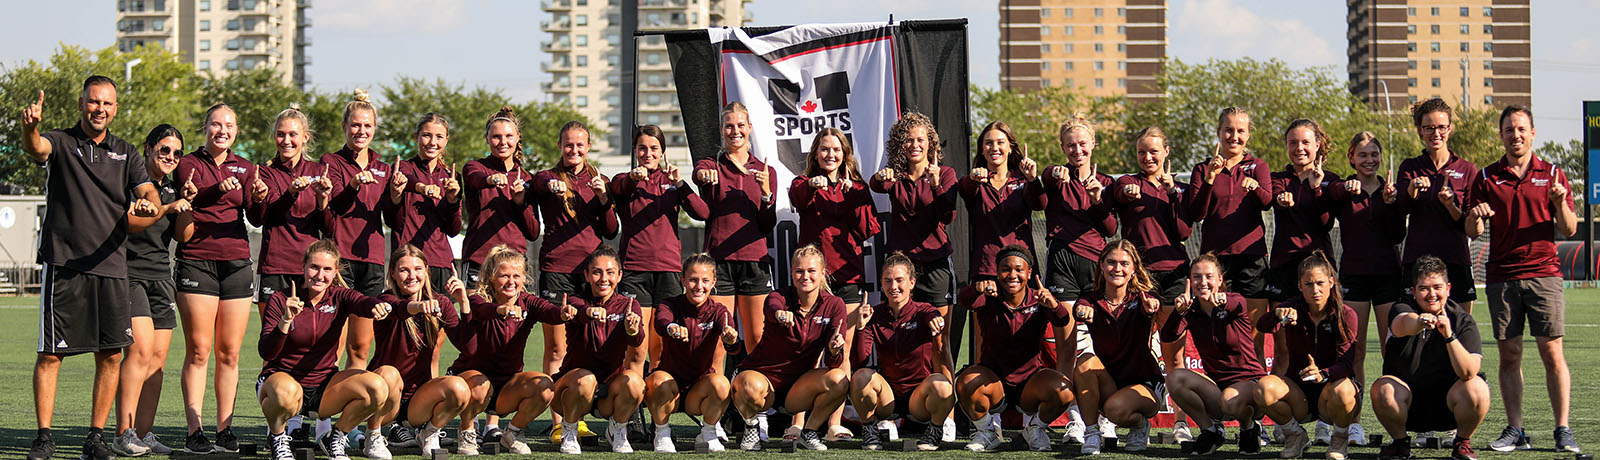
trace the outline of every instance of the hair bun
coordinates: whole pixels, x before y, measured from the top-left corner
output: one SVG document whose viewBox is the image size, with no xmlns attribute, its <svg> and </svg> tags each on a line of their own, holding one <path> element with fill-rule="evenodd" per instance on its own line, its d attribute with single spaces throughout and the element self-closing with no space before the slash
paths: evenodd
<svg viewBox="0 0 1600 460">
<path fill-rule="evenodd" d="M 296 102 L 291 102 L 289 105 L 288 109 L 296 111 L 301 111 L 302 107 L 300 103 Z"/>
<path fill-rule="evenodd" d="M 353 100 L 360 102 L 370 102 L 370 97 L 368 92 L 360 88 L 356 88 L 353 92 Z"/>
</svg>

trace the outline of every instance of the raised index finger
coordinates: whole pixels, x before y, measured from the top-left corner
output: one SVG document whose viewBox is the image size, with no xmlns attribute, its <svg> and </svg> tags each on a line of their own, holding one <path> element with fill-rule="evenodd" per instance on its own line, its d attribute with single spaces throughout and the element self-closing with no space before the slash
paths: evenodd
<svg viewBox="0 0 1600 460">
<path fill-rule="evenodd" d="M 43 106 L 42 105 L 44 101 L 45 97 L 44 91 L 40 90 L 38 92 L 38 99 L 35 105 Z"/>
</svg>

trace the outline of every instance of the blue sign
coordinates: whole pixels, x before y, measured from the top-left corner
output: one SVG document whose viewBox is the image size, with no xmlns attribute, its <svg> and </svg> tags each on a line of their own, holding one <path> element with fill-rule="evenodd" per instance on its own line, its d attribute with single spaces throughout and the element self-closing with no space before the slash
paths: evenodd
<svg viewBox="0 0 1600 460">
<path fill-rule="evenodd" d="M 1583 106 L 1584 110 L 1584 137 L 1588 170 L 1585 185 L 1590 190 L 1585 196 L 1588 204 L 1600 204 L 1600 101 L 1584 101 Z"/>
</svg>

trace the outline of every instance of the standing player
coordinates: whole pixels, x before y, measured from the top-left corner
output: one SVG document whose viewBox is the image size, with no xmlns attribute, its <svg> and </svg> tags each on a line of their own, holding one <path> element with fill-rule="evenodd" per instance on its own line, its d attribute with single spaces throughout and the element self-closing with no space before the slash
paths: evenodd
<svg viewBox="0 0 1600 460">
<path fill-rule="evenodd" d="M 682 178 L 679 169 L 664 157 L 665 135 L 657 125 L 645 125 L 634 128 L 633 139 L 636 167 L 628 173 L 613 177 L 609 189 L 611 199 L 618 203 L 616 211 L 621 222 L 621 236 L 618 241 L 624 274 L 618 288 L 619 293 L 637 299 L 645 309 L 645 318 L 652 318 L 652 308 L 668 299 L 683 293 L 680 277 L 682 246 L 679 236 L 678 220 L 680 209 L 696 220 L 704 220 L 710 214 L 706 204 Z"/>
<path fill-rule="evenodd" d="M 650 360 L 655 369 L 646 377 L 644 398 L 655 426 L 655 451 L 659 453 L 676 453 L 668 420 L 673 412 L 680 410 L 689 415 L 703 418 L 696 442 L 705 442 L 710 453 L 725 451 L 716 429 L 730 402 L 731 384 L 723 373 L 726 351 L 724 345 L 736 345 L 738 336 L 732 317 L 727 308 L 711 300 L 710 293 L 716 282 L 716 261 L 706 254 L 698 253 L 683 261 L 682 287 L 684 294 L 665 299 L 656 307 L 651 325 L 657 338 L 650 351 Z"/>
<path fill-rule="evenodd" d="M 917 278 L 912 295 L 914 301 L 928 303 L 938 309 L 948 322 L 964 323 L 964 315 L 951 316 L 949 311 L 954 281 L 950 258 L 953 251 L 947 229 L 955 218 L 958 194 L 955 188 L 959 180 L 953 168 L 941 165 L 942 159 L 941 141 L 934 125 L 927 116 L 916 112 L 906 112 L 891 128 L 886 146 L 886 166 L 871 178 L 872 191 L 888 195 L 891 208 L 886 251 L 904 253 L 915 264 L 913 272 Z"/>
<path fill-rule="evenodd" d="M 1250 320 L 1266 312 L 1269 295 L 1267 280 L 1268 257 L 1262 213 L 1273 201 L 1270 188 L 1270 167 L 1266 161 L 1251 154 L 1246 147 L 1251 134 L 1250 114 L 1243 108 L 1229 107 L 1222 110 L 1218 117 L 1218 151 L 1208 161 L 1195 165 L 1191 177 L 1194 184 L 1186 194 L 1191 218 L 1201 222 L 1202 238 L 1200 252 L 1216 254 L 1218 268 L 1226 268 L 1222 281 L 1247 301 Z M 1249 327 L 1257 356 L 1265 356 L 1263 336 Z"/>
<path fill-rule="evenodd" d="M 1505 108 L 1500 118 L 1500 136 L 1506 152 L 1501 160 L 1483 169 L 1474 184 L 1467 204 L 1466 235 L 1474 238 L 1490 229 L 1490 252 L 1485 267 L 1492 327 L 1499 351 L 1499 383 L 1509 425 L 1490 447 L 1499 452 L 1532 448 L 1522 425 L 1522 335 L 1524 322 L 1535 337 L 1544 372 L 1556 427 L 1553 436 L 1557 450 L 1573 452 L 1581 451 L 1569 425 L 1571 378 L 1564 355 L 1564 299 L 1561 269 L 1552 235 L 1572 236 L 1576 232 L 1577 220 L 1565 172 L 1533 153 L 1535 132 L 1530 109 L 1515 105 Z"/>
<path fill-rule="evenodd" d="M 330 235 L 339 245 L 348 267 L 341 272 L 345 285 L 368 296 L 377 296 L 383 292 L 385 239 L 382 229 L 382 216 L 386 208 L 397 205 L 399 196 L 394 190 L 405 188 L 405 178 L 395 174 L 392 166 L 382 161 L 380 154 L 371 148 L 378 120 L 375 108 L 369 101 L 366 91 L 356 89 L 352 100 L 346 104 L 343 119 L 345 141 L 341 150 L 322 156 L 334 189 L 326 214 Z M 373 337 L 372 321 L 359 317 L 350 319 L 346 332 L 347 368 L 366 369 Z"/>
<path fill-rule="evenodd" d="M 309 119 L 297 108 L 291 107 L 279 113 L 274 124 L 274 139 L 278 155 L 262 169 L 261 179 L 269 189 L 266 199 L 251 205 L 251 220 L 262 223 L 261 245 L 258 254 L 259 291 L 257 297 L 261 304 L 278 291 L 288 289 L 291 283 L 304 284 L 302 256 L 310 245 L 323 236 L 326 222 L 323 213 L 331 197 L 332 184 L 325 174 L 327 169 L 323 164 L 305 157 L 305 148 L 312 140 Z"/>
<path fill-rule="evenodd" d="M 1270 261 L 1272 302 L 1281 302 L 1299 297 L 1299 264 L 1317 250 L 1326 254 L 1332 252 L 1330 233 L 1333 221 L 1324 197 L 1326 178 L 1323 168 L 1330 139 L 1315 122 L 1307 119 L 1297 119 L 1290 123 L 1284 136 L 1289 162 L 1282 171 L 1272 173 L 1273 211 L 1275 228 Z"/>
<path fill-rule="evenodd" d="M 430 112 L 423 116 L 414 134 L 418 154 L 412 159 L 396 163 L 395 172 L 399 187 L 390 187 L 391 201 L 398 205 L 385 207 L 385 221 L 394 233 L 391 243 L 391 251 L 407 243 L 421 249 L 426 257 L 433 292 L 447 292 L 445 283 L 452 276 L 454 256 L 449 240 L 462 231 L 461 207 L 461 183 L 445 155 L 449 139 L 450 122 L 441 114 Z"/>
<path fill-rule="evenodd" d="M 1463 205 L 1470 186 L 1478 174 L 1478 167 L 1450 150 L 1448 143 L 1453 130 L 1451 108 L 1443 99 L 1433 98 L 1416 105 L 1412 110 L 1412 117 L 1424 150 L 1399 164 L 1396 186 L 1405 188 L 1397 198 L 1399 211 L 1410 217 L 1401 260 L 1406 267 L 1405 274 L 1409 276 L 1417 259 L 1424 255 L 1432 255 L 1447 263 L 1452 291 L 1449 296 L 1469 314 L 1477 296 L 1469 260 L 1468 239 L 1463 227 L 1465 214 Z M 1414 280 L 1405 278 L 1406 286 Z"/>
<path fill-rule="evenodd" d="M 723 139 L 721 151 L 715 158 L 702 159 L 695 165 L 694 178 L 710 211 L 710 216 L 706 221 L 706 252 L 718 260 L 718 284 L 713 293 L 713 300 L 734 309 L 744 335 L 744 349 L 752 355 L 764 332 L 764 308 L 766 296 L 772 291 L 771 260 L 767 247 L 767 238 L 776 223 L 775 204 L 775 169 L 753 156 L 750 136 L 752 129 L 748 111 L 741 103 L 733 102 L 723 109 L 719 117 Z"/>
<path fill-rule="evenodd" d="M 527 181 L 533 176 L 523 168 L 523 145 L 520 138 L 520 122 L 511 107 L 502 107 L 485 123 L 485 139 L 490 151 L 486 157 L 468 162 L 463 168 L 466 192 L 466 207 L 468 226 L 462 248 L 463 268 L 468 283 L 479 284 L 478 271 L 494 247 L 501 245 L 518 252 L 525 252 L 528 242 L 537 238 L 540 230 L 536 206 L 526 206 L 525 195 Z"/>
<path fill-rule="evenodd" d="M 845 134 L 836 128 L 824 128 L 814 138 L 804 171 L 794 179 L 789 189 L 790 201 L 799 216 L 800 226 L 799 241 L 800 245 L 815 244 L 824 252 L 832 290 L 847 306 L 847 323 L 855 320 L 848 315 L 864 304 L 866 281 L 863 255 L 865 243 L 881 230 L 871 194 L 861 177 L 854 150 Z M 853 342 L 853 337 L 847 337 L 847 341 Z"/>
<path fill-rule="evenodd" d="M 958 189 L 967 211 L 970 244 L 969 283 L 956 298 L 962 311 L 970 311 L 981 296 L 993 296 L 999 293 L 997 286 L 998 269 L 995 256 L 1006 246 L 1017 244 L 1033 253 L 1032 213 L 1045 207 L 1042 188 L 1026 186 L 1038 177 L 1038 164 L 1026 155 L 1026 147 L 1020 143 L 1006 122 L 994 121 L 980 131 L 980 150 L 973 155 L 971 173 L 959 181 Z M 962 331 L 958 324 L 951 337 L 951 349 L 959 349 Z M 1028 262 L 1030 269 L 1034 262 L 1031 258 Z"/>
<path fill-rule="evenodd" d="M 936 451 L 943 436 L 943 425 L 953 411 L 955 404 L 951 359 L 944 339 L 945 321 L 942 314 L 930 304 L 913 300 L 916 280 L 915 263 L 902 253 L 894 253 L 886 258 L 881 273 L 883 302 L 876 307 L 864 306 L 858 314 L 860 325 L 851 354 L 854 367 L 858 368 L 851 377 L 851 400 L 863 423 L 864 450 L 880 450 L 887 439 L 886 429 L 873 423 L 900 418 L 906 422 L 924 425 L 924 432 L 916 446 L 921 451 Z"/>
</svg>

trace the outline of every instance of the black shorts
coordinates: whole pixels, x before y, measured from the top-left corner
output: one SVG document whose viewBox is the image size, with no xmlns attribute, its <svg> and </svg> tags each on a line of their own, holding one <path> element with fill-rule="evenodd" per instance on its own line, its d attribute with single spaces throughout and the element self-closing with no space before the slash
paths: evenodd
<svg viewBox="0 0 1600 460">
<path fill-rule="evenodd" d="M 684 293 L 680 278 L 681 272 L 625 271 L 618 287 L 618 293 L 633 298 L 645 307 L 653 307 L 667 299 Z"/>
<path fill-rule="evenodd" d="M 302 384 L 302 405 L 298 415 L 308 415 L 313 412 L 320 412 L 320 403 L 327 388 L 332 379 L 331 376 L 320 385 L 313 387 L 307 387 Z M 259 376 L 255 387 L 259 400 L 260 391 L 269 375 Z M 320 418 L 324 414 L 318 414 Z"/>
<path fill-rule="evenodd" d="M 718 278 L 712 295 L 725 296 L 736 295 L 745 296 L 765 295 L 771 293 L 773 289 L 771 270 L 769 264 L 763 262 L 745 261 L 717 261 L 717 268 Z"/>
<path fill-rule="evenodd" d="M 1368 302 L 1375 305 L 1393 303 L 1398 299 L 1402 289 L 1401 276 L 1397 273 L 1392 275 L 1342 275 L 1340 282 L 1344 296 L 1344 300 L 1355 302 Z"/>
<path fill-rule="evenodd" d="M 1302 297 L 1299 285 L 1299 276 L 1298 269 L 1303 260 L 1310 256 L 1306 254 L 1297 254 L 1295 255 L 1283 255 L 1281 259 L 1287 259 L 1287 263 L 1282 264 L 1277 267 L 1268 269 L 1270 283 L 1268 287 L 1269 295 L 1268 299 L 1271 303 L 1276 304 L 1292 299 L 1298 299 Z"/>
<path fill-rule="evenodd" d="M 848 283 L 831 287 L 832 294 L 840 298 L 846 305 L 859 304 L 863 302 L 865 298 L 864 290 L 864 283 Z"/>
<path fill-rule="evenodd" d="M 917 272 L 915 285 L 912 294 L 913 301 L 924 302 L 937 307 L 947 306 L 953 304 L 953 277 L 949 259 L 948 258 L 928 263 L 916 263 L 915 268 Z"/>
<path fill-rule="evenodd" d="M 1286 381 L 1293 380 L 1293 384 L 1297 385 L 1301 390 L 1306 400 L 1308 409 L 1308 418 L 1299 422 L 1306 422 L 1323 419 L 1319 408 L 1320 397 L 1323 392 L 1331 382 L 1327 381 L 1320 383 L 1310 383 L 1284 377 Z M 1357 392 L 1355 399 L 1358 405 L 1363 401 L 1364 389 L 1363 384 L 1352 376 L 1348 379 L 1354 384 Z"/>
<path fill-rule="evenodd" d="M 452 269 L 447 267 L 430 267 L 428 269 L 430 280 L 430 284 L 433 290 L 437 294 L 443 294 L 448 295 L 448 291 L 447 287 L 449 278 L 452 276 Z"/>
<path fill-rule="evenodd" d="M 248 259 L 217 261 L 178 259 L 176 272 L 177 288 L 179 293 L 197 294 L 217 297 L 220 301 L 252 297 L 254 293 L 254 274 L 252 269 L 252 262 Z"/>
<path fill-rule="evenodd" d="M 1472 269 L 1467 265 L 1455 264 L 1446 262 L 1448 280 L 1451 285 L 1450 299 L 1459 303 L 1471 302 L 1477 300 L 1477 294 Z M 1403 281 L 1402 290 L 1409 294 L 1412 286 L 1414 286 L 1414 277 L 1415 261 L 1404 266 L 1403 273 Z"/>
<path fill-rule="evenodd" d="M 1411 432 L 1444 431 L 1458 429 L 1454 414 L 1448 409 L 1448 392 L 1459 379 L 1450 379 L 1429 382 L 1406 382 L 1411 392 L 1411 404 L 1407 412 L 1406 430 Z M 1477 377 L 1484 378 L 1485 373 L 1480 372 Z"/>
<path fill-rule="evenodd" d="M 1156 293 L 1164 305 L 1171 305 L 1175 303 L 1175 299 L 1183 295 L 1187 290 L 1189 270 L 1189 265 L 1186 263 L 1172 270 L 1162 271 L 1149 271 Z"/>
<path fill-rule="evenodd" d="M 541 272 L 539 280 L 539 295 L 547 300 L 553 300 L 559 298 L 561 294 L 578 295 L 585 284 L 580 273 Z"/>
<path fill-rule="evenodd" d="M 481 265 L 469 260 L 463 260 L 461 272 L 465 277 L 462 281 L 468 286 L 475 286 L 478 282 L 478 276 Z"/>
<path fill-rule="evenodd" d="M 120 349 L 133 343 L 130 317 L 129 294 L 130 284 L 126 278 L 113 278 L 80 272 L 58 266 L 46 265 L 42 274 L 37 352 L 54 355 L 67 355 Z"/>
<path fill-rule="evenodd" d="M 368 296 L 376 297 L 384 291 L 386 274 L 384 265 L 355 261 L 345 261 L 346 266 L 340 273 L 346 286 Z"/>
<path fill-rule="evenodd" d="M 175 289 L 174 282 L 170 279 L 166 280 L 130 280 L 129 299 L 131 317 L 147 317 L 151 318 L 154 329 L 163 330 L 170 330 L 176 328 Z"/>
<path fill-rule="evenodd" d="M 259 287 L 256 300 L 257 302 L 264 303 L 273 295 L 278 292 L 286 291 L 292 288 L 297 288 L 305 285 L 304 279 L 303 275 L 294 275 L 260 274 Z"/>
<path fill-rule="evenodd" d="M 1058 301 L 1074 301 L 1093 289 L 1095 276 L 1098 270 L 1096 261 L 1073 252 L 1065 243 L 1051 241 L 1046 259 L 1045 282 L 1050 291 Z"/>
<path fill-rule="evenodd" d="M 1224 271 L 1223 276 L 1227 286 L 1227 290 L 1238 293 L 1245 298 L 1254 299 L 1267 299 L 1271 296 L 1268 288 L 1267 271 L 1268 266 L 1266 256 L 1238 254 L 1240 255 L 1222 255 L 1217 257 L 1223 266 Z"/>
</svg>

